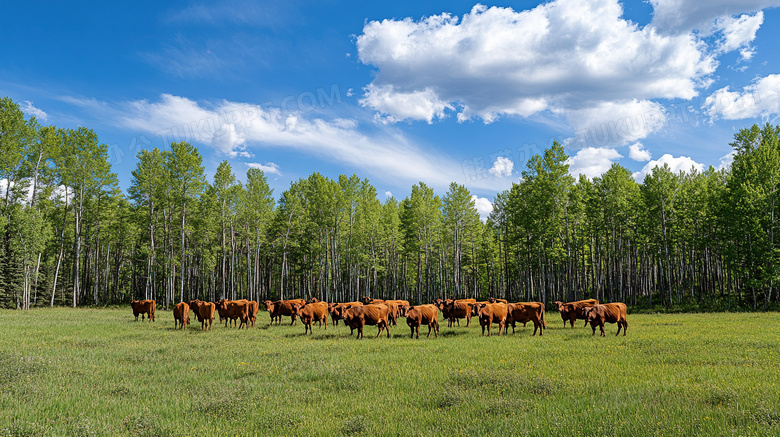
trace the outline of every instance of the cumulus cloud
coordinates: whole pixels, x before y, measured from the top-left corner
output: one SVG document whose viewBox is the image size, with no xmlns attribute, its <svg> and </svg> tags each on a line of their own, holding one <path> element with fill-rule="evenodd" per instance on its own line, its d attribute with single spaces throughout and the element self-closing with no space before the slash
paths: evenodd
<svg viewBox="0 0 780 437">
<path fill-rule="evenodd" d="M 430 89 L 408 92 L 395 92 L 392 85 L 380 86 L 369 84 L 365 89 L 365 96 L 358 101 L 362 106 L 372 108 L 380 113 L 379 119 L 391 123 L 406 120 L 426 120 L 430 125 L 435 117 L 440 119 L 445 117 L 444 109 L 453 110 L 452 106 L 439 100 L 434 92 Z"/>
<path fill-rule="evenodd" d="M 514 162 L 509 158 L 499 156 L 488 171 L 496 177 L 511 176 L 513 170 Z"/>
<path fill-rule="evenodd" d="M 246 163 L 251 168 L 258 169 L 262 171 L 266 174 L 271 174 L 282 175 L 278 165 L 272 162 L 268 162 L 264 164 L 262 163 Z"/>
<path fill-rule="evenodd" d="M 704 165 L 693 160 L 692 158 L 684 156 L 675 157 L 670 154 L 664 154 L 661 158 L 648 162 L 640 171 L 633 174 L 634 179 L 638 182 L 643 182 L 645 176 L 651 173 L 656 166 L 660 168 L 667 164 L 673 173 L 677 174 L 682 171 L 687 172 L 694 168 L 701 173 L 704 169 Z"/>
<path fill-rule="evenodd" d="M 649 151 L 645 150 L 640 142 L 633 143 L 629 147 L 629 158 L 635 161 L 643 162 L 651 160 L 651 155 Z"/>
<path fill-rule="evenodd" d="M 472 199 L 479 214 L 483 222 L 486 221 L 488 216 L 493 210 L 493 206 L 491 202 L 486 198 L 481 198 L 476 195 L 472 195 Z"/>
<path fill-rule="evenodd" d="M 703 106 L 704 112 L 714 119 L 721 118 L 729 120 L 736 120 L 749 118 L 774 116 L 780 114 L 780 74 L 773 74 L 757 80 L 754 84 L 744 87 L 742 92 L 731 91 L 729 87 L 721 88 L 706 98 Z"/>
<path fill-rule="evenodd" d="M 615 149 L 607 148 L 597 148 L 589 147 L 578 151 L 577 154 L 569 158 L 568 162 L 569 166 L 569 173 L 573 176 L 577 177 L 581 174 L 591 179 L 600 176 L 610 168 L 614 160 L 623 157 Z"/>
<path fill-rule="evenodd" d="M 697 95 L 697 88 L 706 83 L 717 63 L 693 34 L 662 35 L 649 27 L 642 28 L 622 17 L 623 9 L 617 0 L 555 0 L 527 10 L 517 12 L 511 8 L 477 5 L 460 19 L 445 12 L 416 21 L 410 18 L 367 22 L 357 41 L 360 62 L 377 67 L 375 80 L 364 89 L 363 105 L 380 113 L 386 121 L 419 120 L 429 122 L 456 113 L 460 122 L 479 117 L 486 124 L 506 114 L 527 117 L 547 111 L 563 116 L 578 130 L 640 114 L 658 107 L 648 99 L 663 98 L 689 99 Z M 620 138 L 622 142 L 635 141 L 658 128 L 651 122 Z"/>
<path fill-rule="evenodd" d="M 603 147 L 609 145 L 621 145 L 644 138 L 664 127 L 667 122 L 667 117 L 663 107 L 658 103 L 647 100 L 632 100 L 623 102 L 602 102 L 589 108 L 574 110 L 562 110 L 558 111 L 566 117 L 570 124 L 575 130 L 575 137 L 568 141 L 567 146 L 572 147 Z"/>
<path fill-rule="evenodd" d="M 388 199 L 393 197 L 393 196 L 392 192 L 388 190 L 389 191 L 385 191 L 385 197 Z"/>
<path fill-rule="evenodd" d="M 27 115 L 36 117 L 37 120 L 47 121 L 48 117 L 48 114 L 39 108 L 35 107 L 32 102 L 28 101 L 22 101 L 19 105 L 20 109 Z"/>
<path fill-rule="evenodd" d="M 664 33 L 684 33 L 694 29 L 705 31 L 709 29 L 712 22 L 721 17 L 729 17 L 740 14 L 757 12 L 770 7 L 780 6 L 780 0 L 714 0 L 700 1 L 678 0 L 650 0 L 654 10 L 653 15 L 652 26 Z"/>
</svg>

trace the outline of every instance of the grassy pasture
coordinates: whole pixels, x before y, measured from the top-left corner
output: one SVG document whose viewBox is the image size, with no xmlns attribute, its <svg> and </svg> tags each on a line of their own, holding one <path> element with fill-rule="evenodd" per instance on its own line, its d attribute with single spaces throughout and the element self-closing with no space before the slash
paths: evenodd
<svg viewBox="0 0 780 437">
<path fill-rule="evenodd" d="M 355 340 L 343 324 L 303 336 L 303 326 L 269 326 L 268 314 L 261 311 L 256 328 L 243 332 L 215 325 L 213 332 L 201 332 L 197 323 L 185 332 L 173 330 L 173 313 L 159 310 L 156 323 L 134 322 L 130 307 L 118 309 L 42 309 L 0 312 L 0 435 L 77 435 L 210 436 L 239 435 L 409 435 L 413 436 L 538 435 L 780 435 L 780 313 L 630 315 L 628 336 L 615 337 L 616 325 L 607 325 L 607 338 L 593 337 L 589 327 L 564 328 L 556 312 L 547 313 L 548 327 L 543 338 L 531 337 L 532 325 L 507 336 L 481 337 L 478 323 L 449 329 L 443 322 L 439 338 L 410 339 L 405 320 L 391 330 L 392 338 L 374 338 L 376 327 L 366 327 L 366 340 Z"/>
</svg>

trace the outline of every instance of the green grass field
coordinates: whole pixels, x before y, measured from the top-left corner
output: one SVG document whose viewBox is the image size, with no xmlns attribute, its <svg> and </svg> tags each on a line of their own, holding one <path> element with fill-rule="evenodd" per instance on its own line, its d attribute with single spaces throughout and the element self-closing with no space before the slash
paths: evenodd
<svg viewBox="0 0 780 437">
<path fill-rule="evenodd" d="M 507 336 L 482 337 L 475 318 L 470 328 L 442 326 L 439 338 L 410 339 L 404 318 L 391 330 L 392 338 L 373 338 L 377 327 L 366 327 L 366 340 L 355 340 L 344 325 L 314 328 L 314 335 L 303 336 L 303 326 L 270 326 L 267 312 L 260 312 L 257 327 L 246 332 L 215 325 L 213 332 L 201 332 L 197 323 L 185 332 L 174 330 L 172 312 L 159 311 L 156 323 L 134 322 L 130 307 L 119 309 L 47 309 L 0 312 L 0 436 L 86 435 L 203 436 L 248 435 L 445 435 L 450 436 L 501 435 L 780 435 L 780 313 L 630 315 L 628 336 L 615 337 L 616 325 L 607 325 L 607 338 L 592 337 L 590 327 L 563 328 L 558 313 L 547 313 L 548 328 L 543 338 L 531 337 L 532 325 Z"/>
</svg>

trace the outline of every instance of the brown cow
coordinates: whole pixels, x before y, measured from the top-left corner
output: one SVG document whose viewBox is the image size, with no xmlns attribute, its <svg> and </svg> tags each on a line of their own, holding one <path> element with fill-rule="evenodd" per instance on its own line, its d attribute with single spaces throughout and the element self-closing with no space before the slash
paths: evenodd
<svg viewBox="0 0 780 437">
<path fill-rule="evenodd" d="M 390 338 L 388 323 L 388 317 L 389 307 L 386 305 L 376 305 L 371 304 L 367 305 L 348 305 L 344 314 L 344 322 L 353 330 L 358 329 L 357 339 L 363 338 L 363 327 L 366 325 L 374 325 L 378 326 L 378 338 L 384 328 L 387 330 L 387 337 Z"/>
<path fill-rule="evenodd" d="M 478 317 L 479 306 L 488 304 L 491 302 L 483 301 L 474 301 L 472 305 L 473 310 L 472 315 Z"/>
<path fill-rule="evenodd" d="M 536 335 L 537 329 L 539 332 L 539 336 L 543 336 L 543 331 L 546 327 L 544 323 L 544 304 L 537 302 L 520 302 L 520 303 L 507 304 L 507 316 L 505 328 L 505 334 L 508 329 L 508 325 L 511 324 L 513 329 L 513 335 L 515 332 L 515 326 L 517 322 L 523 323 L 525 325 L 528 321 L 532 321 L 534 325 L 534 333 L 531 335 Z"/>
<path fill-rule="evenodd" d="M 605 336 L 604 323 L 618 323 L 618 328 L 617 334 L 618 336 L 622 327 L 625 337 L 628 325 L 626 320 L 627 310 L 626 304 L 622 303 L 607 303 L 584 308 L 586 323 L 590 323 L 593 330 L 593 335 L 595 335 L 596 326 L 600 326 L 601 336 Z"/>
<path fill-rule="evenodd" d="M 452 319 L 457 321 L 459 327 L 459 319 L 464 318 L 468 321 L 466 327 L 470 327 L 470 321 L 472 316 L 474 303 L 468 302 L 464 300 L 457 300 L 450 303 L 447 307 L 447 311 Z"/>
<path fill-rule="evenodd" d="M 566 326 L 566 322 L 568 321 L 573 329 L 576 318 L 577 319 L 585 319 L 584 308 L 590 307 L 599 304 L 599 301 L 595 299 L 588 299 L 579 301 L 564 303 L 557 301 L 553 302 L 559 312 L 564 323 L 564 327 Z M 584 325 L 587 326 L 587 321 Z"/>
<path fill-rule="evenodd" d="M 202 324 L 202 330 L 212 330 L 212 325 L 216 311 L 216 307 L 214 303 L 210 302 L 200 302 L 198 308 L 199 318 Z"/>
<path fill-rule="evenodd" d="M 486 300 L 490 303 L 501 303 L 508 304 L 508 301 L 505 299 L 503 299 L 490 297 Z"/>
<path fill-rule="evenodd" d="M 294 304 L 304 305 L 305 301 L 301 299 L 292 299 L 290 300 L 282 300 L 273 302 L 274 306 L 274 310 L 271 315 L 272 319 L 277 316 L 281 320 L 281 316 L 291 316 L 291 321 L 290 326 L 294 325 L 297 321 L 297 316 L 293 312 L 292 308 Z"/>
<path fill-rule="evenodd" d="M 489 303 L 477 303 L 476 305 L 479 319 L 482 330 L 482 335 L 484 335 L 486 326 L 489 337 L 491 334 L 491 325 L 496 322 L 499 326 L 499 335 L 500 335 L 506 323 L 507 315 L 507 305 L 500 303 L 491 304 Z"/>
<path fill-rule="evenodd" d="M 389 307 L 388 314 L 388 323 L 393 326 L 397 326 L 396 320 L 399 315 L 399 309 L 397 304 L 391 301 L 386 300 L 380 304 L 385 305 Z"/>
<path fill-rule="evenodd" d="M 245 299 L 233 300 L 222 299 L 215 303 L 216 309 L 220 317 L 220 324 L 224 319 L 225 327 L 228 327 L 228 321 L 232 327 L 233 326 L 238 325 L 237 320 L 241 321 L 242 325 L 246 323 L 248 329 L 248 324 L 251 310 L 249 301 Z M 241 318 L 244 316 L 243 311 L 244 309 L 243 304 L 246 304 L 247 308 L 246 322 Z M 242 304 L 238 306 L 230 306 L 234 302 Z"/>
<path fill-rule="evenodd" d="M 432 328 L 436 337 L 438 337 L 439 326 L 438 321 L 438 309 L 435 305 L 429 304 L 427 305 L 421 305 L 413 307 L 407 306 L 405 307 L 406 319 L 407 325 L 411 328 L 410 339 L 414 336 L 416 330 L 416 338 L 419 339 L 419 330 L 421 325 L 427 325 L 429 329 L 427 337 L 429 338 Z"/>
<path fill-rule="evenodd" d="M 397 311 L 396 317 L 405 317 L 406 315 L 405 316 L 406 307 L 411 306 L 409 302 L 405 300 L 386 300 L 385 303 L 391 303 L 395 304 L 398 308 L 398 313 Z"/>
<path fill-rule="evenodd" d="M 329 304 L 329 311 L 331 315 L 332 321 L 334 325 L 338 325 L 338 321 L 343 319 L 344 314 L 347 306 L 352 305 L 363 305 L 362 302 L 349 302 L 347 303 L 333 303 Z"/>
<path fill-rule="evenodd" d="M 526 304 L 531 304 L 540 306 L 541 313 L 540 320 L 541 324 L 544 329 L 548 329 L 547 328 L 545 317 L 545 306 L 543 303 L 539 302 L 520 302 Z M 525 327 L 527 322 L 531 320 L 525 320 L 523 321 L 517 321 L 523 323 L 523 327 Z M 513 326 L 514 328 L 514 323 Z"/>
<path fill-rule="evenodd" d="M 232 320 L 238 319 L 240 323 L 238 327 L 239 331 L 243 327 L 249 328 L 250 315 L 251 311 L 249 301 L 244 299 L 240 300 L 236 300 L 227 302 L 227 317 Z"/>
<path fill-rule="evenodd" d="M 275 320 L 279 325 L 281 322 L 281 315 L 279 315 L 275 314 L 276 306 L 277 305 L 273 302 L 268 300 L 264 300 L 263 303 L 270 316 L 271 320 L 270 324 L 273 324 Z"/>
<path fill-rule="evenodd" d="M 454 324 L 455 320 L 452 316 L 449 309 L 450 305 L 453 301 L 452 299 L 446 299 L 444 300 L 440 299 L 436 299 L 434 304 L 437 308 L 437 309 L 441 311 L 443 318 L 448 321 L 448 327 L 450 327 Z"/>
<path fill-rule="evenodd" d="M 227 313 L 227 304 L 230 300 L 224 298 L 214 302 L 219 319 L 219 323 L 225 322 L 225 326 L 227 327 L 227 322 L 228 318 Z"/>
<path fill-rule="evenodd" d="M 252 299 L 249 303 L 250 308 L 250 312 L 249 317 L 250 315 L 251 326 L 254 327 L 257 318 L 257 314 L 259 310 L 259 303 L 253 300 Z"/>
<path fill-rule="evenodd" d="M 190 323 L 189 310 L 190 308 L 188 304 L 184 302 L 181 302 L 175 306 L 173 310 L 173 313 L 175 325 L 175 329 L 180 326 L 182 329 L 186 329 L 186 325 Z"/>
<path fill-rule="evenodd" d="M 195 316 L 198 322 L 202 322 L 202 320 L 199 313 L 199 307 L 203 302 L 197 299 L 188 302 L 188 304 L 190 308 L 191 314 L 192 312 Z"/>
<path fill-rule="evenodd" d="M 293 305 L 293 311 L 298 316 L 305 327 L 305 334 L 314 332 L 312 328 L 313 322 L 319 322 L 321 327 L 323 322 L 325 323 L 325 330 L 327 330 L 327 326 L 328 304 L 325 302 L 318 301 L 311 303 L 307 303 L 304 305 L 297 304 Z"/>
<path fill-rule="evenodd" d="M 147 314 L 150 321 L 155 321 L 156 315 L 155 317 L 156 303 L 154 300 L 142 300 L 138 301 L 131 301 L 131 305 L 136 322 L 140 313 L 143 322 Z"/>
<path fill-rule="evenodd" d="M 224 322 L 225 327 L 228 327 L 229 320 L 232 327 L 235 323 L 236 317 L 230 317 L 228 313 L 228 305 L 231 301 L 227 299 L 221 299 L 215 302 L 214 302 L 219 320 L 220 324 Z"/>
<path fill-rule="evenodd" d="M 361 303 L 365 305 L 370 304 L 377 304 L 384 303 L 385 301 L 381 299 L 372 299 L 371 297 L 367 296 L 363 296 L 360 300 Z"/>
</svg>

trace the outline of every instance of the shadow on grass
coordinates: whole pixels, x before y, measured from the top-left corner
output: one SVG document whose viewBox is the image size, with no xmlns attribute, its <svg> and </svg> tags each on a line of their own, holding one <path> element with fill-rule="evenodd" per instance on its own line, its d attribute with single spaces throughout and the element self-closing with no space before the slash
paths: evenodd
<svg viewBox="0 0 780 437">
<path fill-rule="evenodd" d="M 439 331 L 439 336 L 447 338 L 457 337 L 467 335 L 471 332 L 463 330 L 462 330 L 448 330 L 444 331 Z"/>
</svg>

